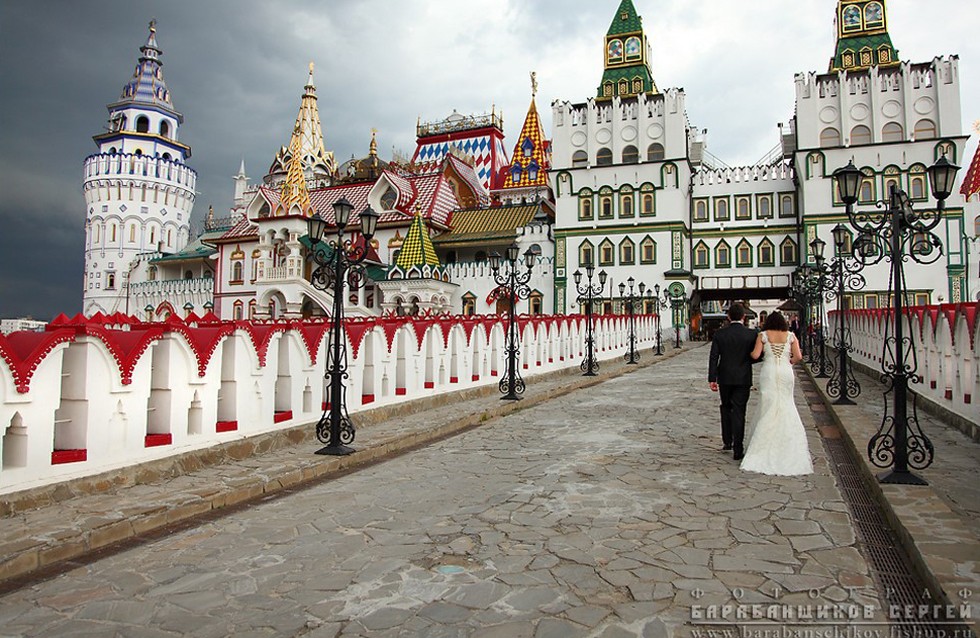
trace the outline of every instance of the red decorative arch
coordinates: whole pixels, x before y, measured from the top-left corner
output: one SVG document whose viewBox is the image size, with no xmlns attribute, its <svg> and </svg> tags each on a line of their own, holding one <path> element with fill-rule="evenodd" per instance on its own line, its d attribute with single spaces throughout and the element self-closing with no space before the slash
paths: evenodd
<svg viewBox="0 0 980 638">
<path fill-rule="evenodd" d="M 6 363 L 14 378 L 17 392 L 23 394 L 29 391 L 31 380 L 36 369 L 43 359 L 59 344 L 75 340 L 75 330 L 67 329 L 57 329 L 45 332 L 15 332 L 8 335 L 0 335 L 0 355 Z"/>
</svg>

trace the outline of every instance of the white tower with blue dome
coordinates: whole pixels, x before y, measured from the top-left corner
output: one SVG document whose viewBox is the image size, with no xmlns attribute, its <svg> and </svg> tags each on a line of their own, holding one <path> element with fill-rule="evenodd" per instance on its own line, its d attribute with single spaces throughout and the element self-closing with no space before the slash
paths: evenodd
<svg viewBox="0 0 980 638">
<path fill-rule="evenodd" d="M 124 86 L 120 100 L 106 105 L 109 112 L 108 131 L 93 137 L 100 150 L 84 161 L 84 194 L 87 207 L 83 307 L 84 314 L 124 312 L 132 315 L 139 309 L 130 307 L 129 284 L 133 270 L 150 258 L 177 252 L 188 243 L 197 174 L 185 162 L 191 155 L 191 148 L 179 141 L 179 130 L 184 118 L 174 107 L 162 73 L 161 51 L 157 45 L 155 22 L 150 22 L 148 40 L 142 48 L 132 79 Z"/>
</svg>

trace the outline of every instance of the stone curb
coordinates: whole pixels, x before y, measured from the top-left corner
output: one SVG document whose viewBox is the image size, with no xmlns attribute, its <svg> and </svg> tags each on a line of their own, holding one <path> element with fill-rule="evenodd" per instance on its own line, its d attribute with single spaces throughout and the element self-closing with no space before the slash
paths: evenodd
<svg viewBox="0 0 980 638">
<path fill-rule="evenodd" d="M 251 445 L 252 453 L 240 458 L 210 449 L 200 451 L 199 456 L 231 463 L 242 474 L 223 484 L 207 486 L 205 481 L 194 482 L 193 471 L 156 476 L 168 485 L 159 497 L 112 516 L 90 517 L 80 521 L 60 519 L 46 529 L 32 528 L 28 537 L 10 538 L 6 524 L 0 538 L 0 594 L 57 574 L 69 562 L 82 563 L 112 549 L 171 528 L 188 526 L 196 519 L 225 510 L 311 486 L 319 482 L 367 467 L 518 411 L 664 361 L 691 349 L 687 347 L 656 357 L 648 354 L 638 365 L 628 365 L 617 359 L 602 361 L 607 371 L 599 376 L 574 379 L 579 367 L 572 367 L 533 377 L 523 400 L 494 403 L 492 408 L 466 412 L 466 404 L 495 395 L 498 387 L 494 384 L 358 413 L 358 423 L 371 435 L 371 427 L 391 418 L 452 404 L 465 414 L 432 427 L 368 437 L 353 454 L 345 456 L 316 456 L 300 445 L 312 441 L 312 422 L 275 434 L 281 441 Z M 152 490 L 162 483 L 121 485 L 104 476 L 90 482 L 94 485 L 108 485 L 121 491 L 142 489 Z M 73 498 L 112 498 L 115 493 L 74 495 L 44 503 L 44 508 L 56 508 Z M 268 461 L 273 450 L 289 457 L 266 468 L 258 467 L 264 453 Z M 546 388 L 541 386 L 568 377 L 572 377 L 569 383 Z M 222 466 L 212 462 L 197 470 L 214 471 Z M 297 436 L 295 430 L 305 430 L 305 436 Z M 171 463 L 180 469 L 189 464 Z M 140 471 L 131 469 L 134 478 Z"/>
<path fill-rule="evenodd" d="M 972 592 L 973 617 L 964 621 L 971 624 L 975 635 L 980 635 L 980 620 L 976 615 L 979 578 L 973 569 L 980 564 L 980 544 L 968 528 L 961 522 L 959 514 L 951 510 L 931 486 L 880 484 L 876 476 L 884 470 L 872 465 L 866 454 L 867 441 L 877 432 L 880 423 L 873 423 L 858 406 L 835 405 L 827 394 L 824 379 L 817 379 L 807 366 L 803 366 L 822 400 L 827 412 L 837 425 L 851 457 L 856 460 L 865 488 L 879 505 L 918 577 L 928 587 L 932 600 L 925 600 L 924 604 L 953 605 L 957 610 L 963 601 L 960 591 Z M 971 564 L 975 566 L 963 572 L 962 566 Z"/>
</svg>

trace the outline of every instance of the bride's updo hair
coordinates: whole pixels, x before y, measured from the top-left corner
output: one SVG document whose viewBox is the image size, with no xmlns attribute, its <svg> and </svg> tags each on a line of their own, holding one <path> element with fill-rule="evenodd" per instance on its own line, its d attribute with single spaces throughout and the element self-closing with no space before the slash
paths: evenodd
<svg viewBox="0 0 980 638">
<path fill-rule="evenodd" d="M 784 316 L 779 311 L 775 311 L 768 315 L 763 326 L 763 330 L 768 330 L 786 332 L 789 330 L 789 326 Z"/>
</svg>

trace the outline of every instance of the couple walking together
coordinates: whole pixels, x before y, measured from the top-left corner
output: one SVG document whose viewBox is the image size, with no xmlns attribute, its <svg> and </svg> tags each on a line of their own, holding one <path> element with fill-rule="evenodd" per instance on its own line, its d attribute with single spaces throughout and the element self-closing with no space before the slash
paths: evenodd
<svg viewBox="0 0 980 638">
<path fill-rule="evenodd" d="M 708 380 L 711 390 L 720 392 L 723 449 L 732 451 L 735 460 L 741 460 L 741 469 L 771 475 L 796 475 L 812 473 L 812 467 L 805 430 L 796 407 L 793 393 L 795 381 L 792 365 L 802 359 L 799 345 L 783 316 L 776 311 L 769 315 L 761 331 L 757 332 L 743 325 L 745 310 L 740 304 L 734 303 L 728 309 L 730 324 L 714 333 L 710 352 Z M 762 362 L 758 381 L 759 408 L 748 447 L 743 447 L 746 419 L 746 407 L 752 386 L 752 363 Z"/>
</svg>

